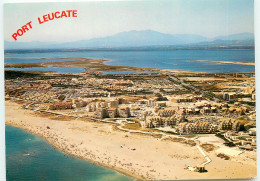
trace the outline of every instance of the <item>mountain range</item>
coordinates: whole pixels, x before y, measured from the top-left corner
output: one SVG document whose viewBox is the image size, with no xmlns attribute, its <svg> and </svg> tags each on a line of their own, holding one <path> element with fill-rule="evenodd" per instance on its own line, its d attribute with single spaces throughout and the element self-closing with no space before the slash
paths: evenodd
<svg viewBox="0 0 260 181">
<path fill-rule="evenodd" d="M 185 47 L 203 46 L 201 47 L 210 46 L 208 47 L 217 46 L 254 46 L 254 33 L 247 33 L 233 34 L 225 36 L 218 36 L 214 38 L 208 38 L 200 35 L 188 34 L 168 34 L 150 30 L 138 31 L 134 30 L 132 31 L 122 32 L 114 35 L 100 38 L 95 38 L 87 40 L 82 40 L 78 41 L 61 43 L 45 42 L 34 41 L 30 42 L 11 42 L 5 41 L 4 46 L 5 50 L 20 49 L 76 49 L 101 48 L 110 49 L 117 48 L 150 47 L 154 46 L 159 47 L 174 47 L 178 46 Z"/>
</svg>

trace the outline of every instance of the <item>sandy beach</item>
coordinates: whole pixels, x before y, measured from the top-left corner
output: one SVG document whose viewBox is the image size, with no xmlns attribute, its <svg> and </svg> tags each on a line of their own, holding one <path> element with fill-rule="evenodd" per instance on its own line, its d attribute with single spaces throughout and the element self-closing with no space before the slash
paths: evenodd
<svg viewBox="0 0 260 181">
<path fill-rule="evenodd" d="M 204 62 L 211 63 L 226 64 L 230 64 L 245 65 L 249 65 L 253 66 L 256 64 L 253 62 L 244 62 L 230 61 L 219 61 L 205 60 L 191 60 L 188 62 Z"/>
<path fill-rule="evenodd" d="M 153 137 L 148 135 L 125 132 L 115 129 L 113 124 L 88 121 L 82 121 L 73 118 L 69 121 L 54 120 L 47 117 L 39 116 L 34 112 L 23 109 L 21 104 L 9 101 L 5 101 L 5 120 L 6 124 L 21 128 L 44 138 L 59 150 L 94 163 L 100 165 L 113 169 L 137 179 L 148 180 L 152 180 L 156 179 L 163 180 L 188 179 L 224 179 L 247 178 L 252 178 L 256 177 L 256 152 L 245 151 L 238 155 L 234 155 L 230 160 L 225 160 L 217 156 L 219 148 L 230 149 L 223 145 L 223 140 L 212 135 L 205 136 L 200 136 L 198 140 L 200 144 L 207 143 L 213 144 L 216 148 L 212 151 L 205 151 L 212 161 L 205 166 L 208 172 L 200 173 L 183 169 L 188 166 L 195 166 L 205 162 L 205 159 L 196 146 L 181 143 Z"/>
</svg>

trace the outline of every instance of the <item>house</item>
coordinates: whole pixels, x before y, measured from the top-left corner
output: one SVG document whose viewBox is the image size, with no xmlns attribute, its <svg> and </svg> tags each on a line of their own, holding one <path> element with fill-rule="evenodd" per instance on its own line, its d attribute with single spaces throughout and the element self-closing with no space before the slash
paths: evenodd
<svg viewBox="0 0 260 181">
<path fill-rule="evenodd" d="M 128 107 L 123 107 L 121 108 L 120 108 L 118 112 L 119 116 L 123 118 L 127 118 L 130 117 L 130 108 Z"/>
<path fill-rule="evenodd" d="M 160 107 L 165 107 L 166 106 L 166 102 L 164 101 L 156 101 L 155 104 L 155 106 Z"/>
<path fill-rule="evenodd" d="M 51 110 L 60 110 L 69 109 L 73 109 L 72 102 L 56 102 L 52 104 L 49 106 L 50 111 Z"/>
<path fill-rule="evenodd" d="M 118 114 L 117 109 L 118 108 L 108 108 L 107 110 L 107 114 L 109 118 L 113 118 L 117 117 Z"/>
<path fill-rule="evenodd" d="M 162 117 L 170 117 L 174 115 L 175 113 L 175 108 L 169 107 L 171 108 L 166 108 L 162 110 L 159 110 L 158 115 Z"/>
<path fill-rule="evenodd" d="M 145 123 L 147 128 L 152 128 L 159 127 L 164 125 L 163 119 L 161 117 L 157 116 L 148 116 L 146 119 L 146 123 Z"/>
<path fill-rule="evenodd" d="M 97 118 L 101 119 L 106 118 L 107 114 L 106 115 L 107 111 L 106 108 L 99 108 L 97 112 Z"/>
<path fill-rule="evenodd" d="M 237 131 L 241 130 L 240 129 L 240 125 L 239 121 L 234 121 L 236 122 L 233 122 L 232 126 L 232 130 Z"/>
<path fill-rule="evenodd" d="M 223 99 L 226 100 L 230 101 L 231 100 L 235 98 L 235 93 L 223 93 Z"/>
<path fill-rule="evenodd" d="M 219 129 L 226 130 L 231 130 L 233 125 L 232 121 L 230 120 L 232 119 L 227 119 L 229 120 L 223 120 L 220 124 Z"/>
<path fill-rule="evenodd" d="M 212 123 L 204 122 L 197 122 L 195 123 L 181 123 L 178 125 L 178 129 L 179 133 L 193 134 L 196 133 L 194 134 L 201 133 L 213 133 L 217 130 L 217 126 L 210 124 Z"/>
<path fill-rule="evenodd" d="M 114 84 L 114 85 L 119 86 L 132 86 L 133 84 L 134 83 L 130 80 L 118 80 L 120 81 L 116 81 Z"/>
</svg>

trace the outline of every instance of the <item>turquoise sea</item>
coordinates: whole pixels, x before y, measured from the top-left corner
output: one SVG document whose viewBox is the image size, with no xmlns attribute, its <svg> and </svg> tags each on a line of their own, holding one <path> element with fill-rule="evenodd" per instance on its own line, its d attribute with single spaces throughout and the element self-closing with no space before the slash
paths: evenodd
<svg viewBox="0 0 260 181">
<path fill-rule="evenodd" d="M 243 65 L 219 64 L 215 63 L 197 62 L 189 62 L 189 60 L 203 60 L 226 61 L 249 62 L 255 62 L 255 50 L 172 50 L 170 51 L 77 51 L 37 52 L 38 51 L 23 53 L 19 52 L 5 53 L 5 63 L 32 63 L 36 62 L 59 61 L 70 61 L 72 60 L 56 59 L 51 60 L 49 59 L 42 59 L 40 58 L 55 57 L 80 57 L 102 59 L 113 60 L 104 63 L 114 65 L 128 66 L 143 67 L 165 69 L 172 69 L 185 70 L 216 73 L 217 72 L 255 72 L 255 66 Z M 45 70 L 51 71 L 55 71 L 63 73 L 68 72 L 74 73 L 78 73 L 82 71 L 82 68 L 68 68 L 65 70 L 62 68 L 53 67 Z M 40 70 L 39 69 L 25 69 L 28 70 Z"/>
<path fill-rule="evenodd" d="M 36 136 L 18 128 L 10 126 L 6 126 L 6 173 L 7 181 L 60 181 L 58 180 L 67 181 L 130 181 L 134 179 L 132 179 L 112 170 L 101 167 L 80 159 L 70 156 L 55 149 L 47 142 L 39 136 Z"/>
</svg>

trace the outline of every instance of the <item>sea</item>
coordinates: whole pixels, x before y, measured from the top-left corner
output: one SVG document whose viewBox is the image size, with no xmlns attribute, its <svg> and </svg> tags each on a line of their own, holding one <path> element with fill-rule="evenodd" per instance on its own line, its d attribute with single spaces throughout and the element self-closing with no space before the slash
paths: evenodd
<svg viewBox="0 0 260 181">
<path fill-rule="evenodd" d="M 6 139 L 6 173 L 7 181 L 16 181 L 20 180 L 29 181 L 56 181 L 60 180 L 65 181 L 130 181 L 134 180 L 115 171 L 99 166 L 95 165 L 91 163 L 66 154 L 55 149 L 46 141 L 42 138 L 38 136 L 31 134 L 26 131 L 19 128 L 14 127 L 6 125 L 5 129 Z"/>
<path fill-rule="evenodd" d="M 255 66 L 247 65 L 224 64 L 201 62 L 190 62 L 190 60 L 201 60 L 224 61 L 249 62 L 255 62 L 255 52 L 253 49 L 241 50 L 232 50 L 171 50 L 149 51 L 96 51 L 90 50 L 82 51 L 59 51 L 43 52 L 39 51 L 29 52 L 20 52 L 5 53 L 5 64 L 14 63 L 26 63 L 51 62 L 69 61 L 73 60 L 73 57 L 79 57 L 112 60 L 110 61 L 106 61 L 105 64 L 113 65 L 128 66 L 152 68 L 165 69 L 172 69 L 194 71 L 215 73 L 230 72 L 255 72 Z M 19 70 L 54 71 L 58 73 L 79 73 L 84 70 L 82 67 L 52 67 L 48 68 L 26 68 L 22 69 L 18 68 L 13 68 L 13 70 Z M 71 59 L 60 59 L 57 57 L 71 57 Z M 55 57 L 55 59 L 40 59 L 43 58 L 49 58 L 51 57 Z"/>
</svg>

